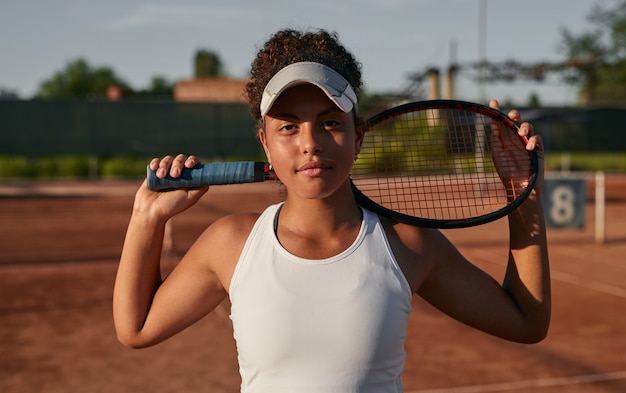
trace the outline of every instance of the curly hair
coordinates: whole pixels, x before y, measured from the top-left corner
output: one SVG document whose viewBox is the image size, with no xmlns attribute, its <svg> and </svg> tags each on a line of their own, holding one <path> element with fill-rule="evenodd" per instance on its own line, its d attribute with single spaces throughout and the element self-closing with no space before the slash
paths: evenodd
<svg viewBox="0 0 626 393">
<path fill-rule="evenodd" d="M 279 71 L 287 65 L 298 62 L 309 61 L 320 63 L 330 67 L 339 73 L 351 84 L 358 95 L 362 86 L 361 65 L 355 58 L 340 42 L 336 33 L 327 31 L 322 29 L 310 32 L 286 29 L 277 32 L 269 39 L 259 51 L 251 66 L 251 78 L 245 87 L 245 91 L 250 113 L 255 120 L 262 124 L 261 116 L 259 107 L 264 88 L 272 77 Z"/>
</svg>

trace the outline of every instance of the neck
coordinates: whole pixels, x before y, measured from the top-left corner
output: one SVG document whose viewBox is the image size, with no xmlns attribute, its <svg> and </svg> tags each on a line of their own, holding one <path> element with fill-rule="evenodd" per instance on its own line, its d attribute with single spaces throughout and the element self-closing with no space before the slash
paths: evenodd
<svg viewBox="0 0 626 393">
<path fill-rule="evenodd" d="M 288 196 L 281 210 L 279 219 L 277 225 L 292 232 L 311 233 L 324 233 L 328 235 L 351 228 L 360 228 L 362 217 L 361 209 L 354 199 L 350 189 L 349 195 L 334 195 L 330 197 L 322 199 L 312 199 L 300 198 L 296 196 Z"/>
<path fill-rule="evenodd" d="M 348 248 L 356 239 L 360 231 L 363 218 L 361 209 L 352 197 L 346 198 L 340 203 L 331 203 L 325 200 L 312 200 L 296 201 L 288 198 L 276 218 L 274 230 L 279 241 L 284 248 L 294 255 L 309 259 L 323 259 L 337 255 Z"/>
</svg>

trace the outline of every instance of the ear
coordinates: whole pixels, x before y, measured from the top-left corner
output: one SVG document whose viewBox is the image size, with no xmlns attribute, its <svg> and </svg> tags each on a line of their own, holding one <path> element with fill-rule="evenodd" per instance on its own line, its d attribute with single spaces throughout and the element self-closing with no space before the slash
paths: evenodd
<svg viewBox="0 0 626 393">
<path fill-rule="evenodd" d="M 261 142 L 266 155 L 267 161 L 267 162 L 271 164 L 271 157 L 267 143 L 266 135 L 264 129 L 260 128 L 257 132 L 260 142 Z"/>
<path fill-rule="evenodd" d="M 356 120 L 355 127 L 355 154 L 359 154 L 361 149 L 365 134 L 366 130 L 366 122 L 363 118 L 359 118 Z"/>
</svg>

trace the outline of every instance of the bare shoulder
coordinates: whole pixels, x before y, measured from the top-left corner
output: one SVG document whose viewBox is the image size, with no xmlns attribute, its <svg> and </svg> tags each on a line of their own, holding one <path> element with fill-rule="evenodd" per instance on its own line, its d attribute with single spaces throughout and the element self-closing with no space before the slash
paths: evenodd
<svg viewBox="0 0 626 393">
<path fill-rule="evenodd" d="M 217 275 L 223 287 L 228 288 L 235 268 L 245 244 L 252 230 L 260 215 L 257 213 L 244 213 L 226 216 L 216 221 L 204 231 L 187 253 L 186 257 L 196 260 L 204 264 L 210 270 Z"/>
<path fill-rule="evenodd" d="M 391 220 L 384 217 L 380 217 L 381 222 L 391 248 L 397 261 L 414 291 L 418 290 L 422 282 L 426 279 L 441 260 L 446 258 L 446 255 L 450 252 L 455 252 L 455 248 L 443 234 L 438 229 L 427 228 L 410 225 Z"/>
<path fill-rule="evenodd" d="M 418 254 L 424 254 L 433 242 L 441 241 L 444 237 L 439 230 L 428 228 L 410 225 L 398 222 L 381 216 L 380 220 L 391 246 L 399 251 L 403 250 Z"/>
<path fill-rule="evenodd" d="M 245 242 L 253 227 L 257 221 L 260 215 L 259 213 L 242 213 L 225 216 L 216 221 L 205 230 L 200 239 L 207 237 L 221 240 L 229 244 L 241 242 L 241 241 Z"/>
</svg>

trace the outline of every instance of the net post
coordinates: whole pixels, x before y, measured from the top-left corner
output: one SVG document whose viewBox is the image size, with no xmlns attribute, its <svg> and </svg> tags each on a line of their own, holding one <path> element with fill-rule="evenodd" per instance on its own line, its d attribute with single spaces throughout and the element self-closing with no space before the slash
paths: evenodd
<svg viewBox="0 0 626 393">
<path fill-rule="evenodd" d="M 606 240 L 606 228 L 605 197 L 605 175 L 603 171 L 597 171 L 595 175 L 595 242 L 602 245 Z"/>
</svg>

